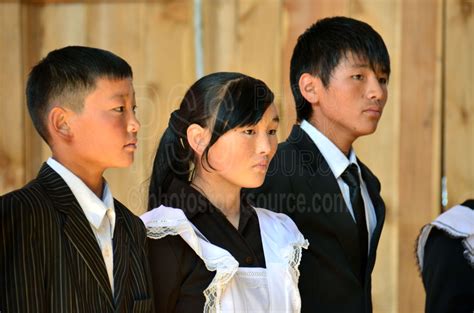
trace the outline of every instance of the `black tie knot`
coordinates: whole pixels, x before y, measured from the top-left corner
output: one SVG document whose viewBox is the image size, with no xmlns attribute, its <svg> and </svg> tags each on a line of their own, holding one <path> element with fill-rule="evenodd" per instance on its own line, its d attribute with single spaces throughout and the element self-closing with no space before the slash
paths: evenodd
<svg viewBox="0 0 474 313">
<path fill-rule="evenodd" d="M 342 174 L 341 176 L 345 183 L 351 188 L 360 188 L 360 183 L 357 164 L 351 163 Z"/>
</svg>

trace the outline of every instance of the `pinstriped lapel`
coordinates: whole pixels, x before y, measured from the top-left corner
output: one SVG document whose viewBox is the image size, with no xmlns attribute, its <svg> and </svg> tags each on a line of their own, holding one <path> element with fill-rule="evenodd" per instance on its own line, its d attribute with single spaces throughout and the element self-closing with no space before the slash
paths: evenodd
<svg viewBox="0 0 474 313">
<path fill-rule="evenodd" d="M 130 232 L 129 221 L 125 218 L 122 206 L 116 201 L 114 201 L 114 205 L 116 214 L 116 221 L 113 241 L 114 271 L 114 297 L 117 308 L 121 307 L 122 299 L 128 286 L 127 279 L 130 279 L 130 272 L 128 274 L 130 258 Z"/>
<path fill-rule="evenodd" d="M 90 272 L 101 288 L 112 310 L 114 306 L 112 300 L 112 293 L 103 257 L 94 234 L 93 233 L 90 224 L 70 189 L 61 177 L 44 162 L 37 179 L 41 180 L 52 200 L 55 208 L 66 215 L 63 227 L 63 231 L 84 261 Z M 69 260 L 70 264 L 75 264 Z"/>
</svg>

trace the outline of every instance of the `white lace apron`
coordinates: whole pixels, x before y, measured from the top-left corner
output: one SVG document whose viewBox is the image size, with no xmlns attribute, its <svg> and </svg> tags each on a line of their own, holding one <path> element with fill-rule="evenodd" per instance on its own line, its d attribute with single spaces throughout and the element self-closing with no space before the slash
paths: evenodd
<svg viewBox="0 0 474 313">
<path fill-rule="evenodd" d="M 266 312 L 300 312 L 301 304 L 298 286 L 299 273 L 298 268 L 301 258 L 302 248 L 307 248 L 308 244 L 291 219 L 285 215 L 272 212 L 267 210 L 256 208 L 265 256 L 266 268 L 239 268 L 238 263 L 230 253 L 223 249 L 214 245 L 207 240 L 194 225 L 187 220 L 182 210 L 161 206 L 141 216 L 147 228 L 148 237 L 158 239 L 170 235 L 180 235 L 203 261 L 209 271 L 215 271 L 216 275 L 209 286 L 204 290 L 205 300 L 204 312 L 222 313 L 233 312 Z"/>
</svg>

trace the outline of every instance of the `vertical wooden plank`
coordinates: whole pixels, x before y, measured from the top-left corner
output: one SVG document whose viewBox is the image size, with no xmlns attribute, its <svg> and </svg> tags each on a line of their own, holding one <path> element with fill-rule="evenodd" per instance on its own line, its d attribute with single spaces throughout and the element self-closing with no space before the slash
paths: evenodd
<svg viewBox="0 0 474 313">
<path fill-rule="evenodd" d="M 126 59 L 134 68 L 134 84 L 136 91 L 138 109 L 137 114 L 142 126 L 138 136 L 139 148 L 135 155 L 135 161 L 131 168 L 109 170 L 105 177 L 111 182 L 115 195 L 137 214 L 142 214 L 146 209 L 149 177 L 151 173 L 152 163 L 159 140 L 167 125 L 170 113 L 177 108 L 186 90 L 195 80 L 194 67 L 193 22 L 192 17 L 193 3 L 189 0 L 183 1 L 144 3 L 135 4 L 131 3 L 101 4 L 90 8 L 88 17 L 91 21 L 88 42 L 112 50 Z M 107 17 L 114 16 L 113 22 Z"/>
<path fill-rule="evenodd" d="M 152 11 L 149 4 L 144 7 L 147 14 L 143 24 L 144 39 L 143 46 L 144 55 L 142 59 L 138 60 L 143 68 L 142 76 L 136 80 L 137 100 L 144 109 L 139 111 L 139 116 L 142 126 L 140 138 L 141 142 L 142 156 L 138 161 L 142 164 L 144 176 L 140 179 L 142 194 L 148 195 L 148 180 L 151 174 L 152 164 L 155 155 L 159 140 L 168 124 L 170 113 L 177 109 L 186 91 L 196 79 L 195 72 L 193 14 L 193 0 L 181 0 L 179 1 L 165 2 L 154 4 Z M 142 212 L 146 209 L 147 200 L 141 208 Z"/>
<path fill-rule="evenodd" d="M 238 51 L 238 40 L 237 36 L 238 28 L 238 4 L 237 0 L 206 0 L 202 2 L 203 28 L 204 67 L 206 74 L 219 71 L 238 71 L 237 59 Z"/>
<path fill-rule="evenodd" d="M 441 44 L 442 8 L 441 1 L 428 2 L 423 0 L 403 0 L 402 5 L 402 17 L 401 62 L 400 125 L 399 209 L 399 258 L 398 273 L 399 277 L 398 300 L 400 312 L 424 312 L 424 292 L 416 266 L 414 254 L 414 244 L 421 227 L 439 213 L 440 207 L 440 184 L 441 136 L 440 132 L 441 110 Z"/>
<path fill-rule="evenodd" d="M 85 14 L 87 22 L 84 30 L 87 35 L 86 41 L 88 45 L 112 51 L 126 60 L 132 67 L 134 74 L 134 85 L 137 95 L 137 116 L 140 121 L 142 113 L 146 113 L 153 106 L 142 105 L 143 101 L 138 101 L 141 95 L 140 83 L 144 68 L 143 63 L 145 59 L 144 48 L 145 36 L 143 20 L 147 18 L 145 9 L 143 4 L 128 2 L 123 3 L 96 3 L 92 5 L 87 5 Z M 143 140 L 143 128 L 138 132 L 138 148 L 135 154 L 135 161 L 129 168 L 110 169 L 105 172 L 105 177 L 111 186 L 115 197 L 130 209 L 138 214 L 142 213 L 145 202 L 145 195 L 142 183 L 144 181 L 145 167 L 142 163 L 143 155 L 146 150 Z M 149 9 L 153 11 L 154 7 Z"/>
<path fill-rule="evenodd" d="M 0 76 L 0 94 L 3 100 L 0 105 L 2 114 L 0 116 L 0 195 L 20 187 L 24 184 L 24 146 L 23 115 L 26 108 L 24 103 L 21 55 L 21 12 L 19 3 L 0 3 L 0 42 L 2 49 L 0 49 L 0 57 L 2 70 Z"/>
<path fill-rule="evenodd" d="M 41 40 L 43 32 L 43 28 L 40 22 L 41 5 L 29 5 L 23 4 L 21 7 L 21 37 L 23 50 L 21 53 L 21 59 L 23 66 L 22 76 L 24 80 L 23 88 L 25 88 L 28 75 L 32 67 L 44 56 L 40 50 L 41 46 Z M 32 122 L 27 110 L 24 110 L 24 136 L 25 154 L 24 158 L 25 162 L 25 180 L 29 181 L 36 176 L 43 160 L 42 151 L 47 149 L 45 145 L 33 126 Z"/>
<path fill-rule="evenodd" d="M 28 68 L 36 63 L 51 50 L 68 45 L 87 45 L 109 50 L 121 56 L 130 63 L 134 71 L 134 81 L 139 109 L 137 114 L 142 126 L 139 136 L 139 148 L 135 156 L 135 161 L 131 168 L 123 169 L 110 169 L 105 175 L 111 186 L 115 196 L 137 214 L 143 213 L 147 202 L 146 197 L 151 166 L 158 142 L 167 123 L 170 112 L 177 107 L 185 91 L 194 80 L 194 59 L 192 9 L 192 0 L 181 0 L 170 2 L 131 2 L 69 3 L 41 5 L 33 4 L 25 5 L 24 19 L 27 53 L 23 56 Z M 30 125 L 27 136 L 28 148 L 27 155 L 31 178 L 35 175 L 41 163 L 49 154 L 49 149 L 43 144 Z"/>
<path fill-rule="evenodd" d="M 281 73 L 281 30 L 281 0 L 240 0 L 238 3 L 238 9 L 239 25 L 237 33 L 237 37 L 239 44 L 239 54 L 237 58 L 239 67 L 242 72 L 260 79 L 264 81 L 273 91 L 276 97 L 275 103 L 280 107 Z"/>
<path fill-rule="evenodd" d="M 383 313 L 394 313 L 398 312 L 398 234 L 398 178 L 399 156 L 399 119 L 400 97 L 400 40 L 401 27 L 400 14 L 400 3 L 392 0 L 355 0 L 350 2 L 350 16 L 368 23 L 382 36 L 390 55 L 392 68 L 389 85 L 388 98 L 382 118 L 375 133 L 358 139 L 355 144 L 355 149 L 359 158 L 365 162 L 380 180 L 382 187 L 382 194 L 386 207 L 386 215 L 385 222 L 377 252 L 377 259 L 372 278 L 373 311 Z"/>
<path fill-rule="evenodd" d="M 348 15 L 350 10 L 350 0 L 316 0 L 312 1 L 304 0 L 284 0 L 282 16 L 283 22 L 282 45 L 282 74 L 283 86 L 281 115 L 285 117 L 281 125 L 282 130 L 280 140 L 285 140 L 291 130 L 292 125 L 296 122 L 296 116 L 295 105 L 290 85 L 289 79 L 290 61 L 293 50 L 299 36 L 309 27 L 319 19 L 326 17 L 338 15 Z"/>
<path fill-rule="evenodd" d="M 473 91 L 474 79 L 474 62 L 473 58 L 474 40 L 474 1 L 470 0 L 446 1 L 445 50 L 445 70 L 444 74 L 445 98 L 445 113 L 443 117 L 445 122 L 444 143 L 444 158 L 448 190 L 448 208 L 469 198 L 474 199 L 474 95 Z"/>
<path fill-rule="evenodd" d="M 217 0 L 204 1 L 203 10 L 205 65 L 206 73 L 221 71 L 238 71 L 262 80 L 275 92 L 275 105 L 280 106 L 281 75 L 280 71 L 281 47 L 280 39 L 281 19 L 281 0 L 265 0 L 261 1 L 253 0 L 227 1 Z"/>
<path fill-rule="evenodd" d="M 23 74 L 25 78 L 25 83 L 28 74 L 32 67 L 36 64 L 52 50 L 69 45 L 85 45 L 84 26 L 84 5 L 75 3 L 77 4 L 60 4 L 54 5 L 32 4 L 24 4 L 22 7 L 22 21 L 23 29 L 22 33 L 23 41 L 23 54 L 22 59 L 24 66 Z M 41 165 L 51 154 L 50 149 L 37 133 L 32 124 L 29 116 L 26 112 L 25 117 L 25 147 L 26 179 L 29 180 L 35 177 Z"/>
<path fill-rule="evenodd" d="M 398 312 L 397 302 L 398 288 L 397 261 L 398 253 L 398 226 L 396 221 L 398 204 L 398 147 L 399 133 L 400 75 L 399 67 L 395 65 L 400 63 L 400 3 L 392 1 L 368 0 L 336 1 L 285 1 L 283 21 L 285 25 L 282 72 L 285 87 L 283 96 L 286 121 L 286 131 L 288 132 L 295 119 L 294 103 L 289 83 L 289 67 L 291 55 L 298 36 L 308 27 L 317 20 L 328 16 L 343 15 L 350 16 L 365 21 L 374 27 L 383 37 L 391 54 L 393 68 L 389 90 L 390 95 L 383 117 L 376 134 L 358 140 L 356 144 L 356 150 L 358 154 L 371 168 L 378 176 L 382 184 L 382 195 L 387 205 L 387 216 L 378 252 L 377 261 L 373 276 L 373 296 L 374 312 Z"/>
</svg>

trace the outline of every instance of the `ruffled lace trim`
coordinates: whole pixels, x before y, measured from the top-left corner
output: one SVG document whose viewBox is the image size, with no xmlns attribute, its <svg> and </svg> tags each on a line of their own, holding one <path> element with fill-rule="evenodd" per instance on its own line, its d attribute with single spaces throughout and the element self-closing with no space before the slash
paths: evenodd
<svg viewBox="0 0 474 313">
<path fill-rule="evenodd" d="M 192 227 L 186 227 L 187 225 L 185 224 L 186 220 L 180 220 L 176 221 L 176 225 L 172 226 L 168 226 L 169 221 L 165 220 L 155 220 L 151 223 L 156 226 L 151 227 L 147 225 L 147 237 L 154 239 L 160 239 L 165 237 L 169 235 L 175 236 L 180 234 L 188 230 L 192 230 Z"/>
<path fill-rule="evenodd" d="M 288 262 L 289 267 L 290 267 L 295 275 L 296 279 L 296 283 L 297 282 L 300 276 L 299 266 L 301 261 L 302 255 L 302 248 L 307 249 L 309 245 L 309 244 L 308 240 L 304 239 L 302 239 L 302 240 L 296 243 L 291 247 L 290 248 L 290 252 L 286 258 Z"/>
<path fill-rule="evenodd" d="M 234 276 L 238 269 L 238 267 L 223 270 L 221 269 L 216 269 L 216 274 L 214 278 L 208 287 L 203 292 L 206 299 L 203 312 L 208 313 L 215 313 L 220 312 L 220 308 L 221 298 L 224 291 L 228 283 Z"/>
</svg>

